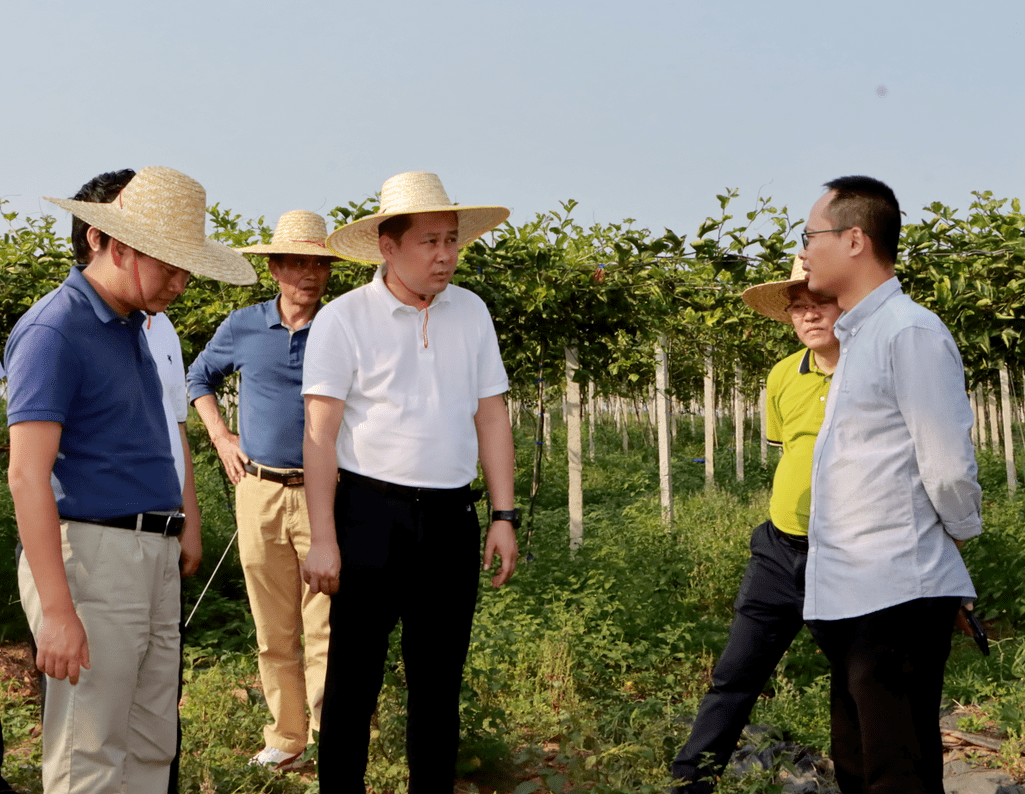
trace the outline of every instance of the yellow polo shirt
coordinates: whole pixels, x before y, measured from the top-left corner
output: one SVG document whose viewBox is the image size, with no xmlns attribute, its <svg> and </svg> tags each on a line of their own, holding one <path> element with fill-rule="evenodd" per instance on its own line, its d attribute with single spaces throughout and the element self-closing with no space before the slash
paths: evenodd
<svg viewBox="0 0 1025 794">
<path fill-rule="evenodd" d="M 770 517 L 775 526 L 788 534 L 808 536 L 812 461 L 816 438 L 823 421 L 831 377 L 815 366 L 813 351 L 804 349 L 787 357 L 774 366 L 766 380 L 767 400 L 767 439 L 769 444 L 782 448 L 782 456 L 775 471 L 770 506 Z"/>
</svg>

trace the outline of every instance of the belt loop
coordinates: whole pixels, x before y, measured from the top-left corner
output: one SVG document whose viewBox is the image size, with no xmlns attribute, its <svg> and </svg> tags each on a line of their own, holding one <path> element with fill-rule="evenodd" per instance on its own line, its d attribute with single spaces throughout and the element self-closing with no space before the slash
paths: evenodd
<svg viewBox="0 0 1025 794">
<path fill-rule="evenodd" d="M 141 531 L 143 522 L 144 514 L 139 512 L 136 516 L 136 526 L 135 531 L 138 535 Z"/>
<path fill-rule="evenodd" d="M 263 468 L 261 464 L 257 463 L 255 464 L 257 471 L 257 478 L 262 481 L 263 478 L 262 473 Z"/>
</svg>

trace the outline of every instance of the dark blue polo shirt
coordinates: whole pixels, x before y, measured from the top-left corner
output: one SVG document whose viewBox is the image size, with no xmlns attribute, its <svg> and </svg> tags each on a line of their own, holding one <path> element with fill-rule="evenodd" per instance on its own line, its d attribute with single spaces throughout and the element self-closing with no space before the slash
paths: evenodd
<svg viewBox="0 0 1025 794">
<path fill-rule="evenodd" d="M 294 332 L 282 324 L 276 297 L 268 301 L 231 312 L 218 328 L 213 337 L 188 370 L 187 380 L 190 403 L 202 396 L 215 393 L 228 374 L 238 370 L 241 374 L 239 429 L 241 449 L 251 460 L 272 467 L 297 468 L 302 466 L 302 448 L 304 428 L 304 403 L 301 394 L 303 363 L 310 324 Z"/>
<path fill-rule="evenodd" d="M 64 517 L 101 519 L 148 511 L 176 510 L 181 504 L 181 494 L 167 432 L 158 373 L 141 329 L 146 316 L 140 310 L 123 319 L 102 300 L 76 266 L 61 286 L 43 297 L 20 318 L 9 336 L 4 356 L 8 377 L 8 425 L 29 421 L 57 422 L 63 427 L 52 479 L 59 512 Z"/>
</svg>

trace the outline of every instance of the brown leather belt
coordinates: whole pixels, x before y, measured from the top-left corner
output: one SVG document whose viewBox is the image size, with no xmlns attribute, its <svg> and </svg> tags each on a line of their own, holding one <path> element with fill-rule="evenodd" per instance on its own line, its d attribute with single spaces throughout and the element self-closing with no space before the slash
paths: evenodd
<svg viewBox="0 0 1025 794">
<path fill-rule="evenodd" d="M 291 469 L 283 471 L 274 471 L 258 464 L 250 463 L 245 463 L 243 467 L 245 471 L 258 477 L 258 478 L 278 483 L 289 487 L 296 486 L 300 486 L 304 484 L 304 473 L 302 469 Z"/>
</svg>

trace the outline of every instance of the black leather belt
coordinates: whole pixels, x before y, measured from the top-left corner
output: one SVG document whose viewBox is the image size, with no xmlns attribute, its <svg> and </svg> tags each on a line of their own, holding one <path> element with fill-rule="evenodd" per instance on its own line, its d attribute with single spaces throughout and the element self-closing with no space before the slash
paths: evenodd
<svg viewBox="0 0 1025 794">
<path fill-rule="evenodd" d="M 796 535 L 782 531 L 775 524 L 770 521 L 769 523 L 771 527 L 779 537 L 793 549 L 799 552 L 807 553 L 809 549 L 809 542 L 807 536 Z"/>
<path fill-rule="evenodd" d="M 340 479 L 345 480 L 368 487 L 386 496 L 410 500 L 452 497 L 469 497 L 471 502 L 475 502 L 479 499 L 481 494 L 477 491 L 470 489 L 469 485 L 450 489 L 443 489 L 407 486 L 380 480 L 339 468 Z"/>
<path fill-rule="evenodd" d="M 291 469 L 284 471 L 273 471 L 259 464 L 250 463 L 245 463 L 243 467 L 246 472 L 254 475 L 261 479 L 278 483 L 287 486 L 300 486 L 304 484 L 304 473 L 302 469 Z"/>
<path fill-rule="evenodd" d="M 84 523 L 135 531 L 137 527 L 144 532 L 162 535 L 166 537 L 178 537 L 184 529 L 185 517 L 183 513 L 176 513 L 168 514 L 147 512 L 142 514 L 141 527 L 138 527 L 139 514 L 135 514 L 105 519 L 61 517 L 61 521 Z"/>
</svg>

